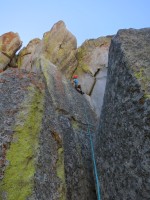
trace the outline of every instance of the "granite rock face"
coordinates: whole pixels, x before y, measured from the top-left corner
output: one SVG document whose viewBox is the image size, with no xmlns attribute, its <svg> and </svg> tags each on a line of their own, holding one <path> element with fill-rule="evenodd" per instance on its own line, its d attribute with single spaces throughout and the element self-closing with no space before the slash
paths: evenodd
<svg viewBox="0 0 150 200">
<path fill-rule="evenodd" d="M 20 53 L 18 59 L 18 64 L 20 68 L 24 69 L 24 66 L 28 66 L 28 71 L 35 71 L 35 67 L 37 64 L 39 56 L 43 56 L 52 63 L 57 66 L 58 66 L 61 71 L 69 78 L 75 69 L 75 68 L 77 64 L 76 54 L 77 48 L 77 42 L 75 36 L 67 30 L 65 23 L 62 21 L 58 21 L 51 29 L 51 30 L 45 33 L 44 34 L 42 39 L 40 43 L 39 40 L 34 40 L 29 43 L 26 48 L 23 49 Z M 30 49 L 31 45 L 32 43 L 32 49 L 31 47 Z M 30 62 L 31 64 L 28 63 Z"/>
<path fill-rule="evenodd" d="M 74 73 L 79 75 L 79 80 L 86 94 L 90 95 L 92 92 L 93 87 L 95 83 L 95 77 L 97 76 L 98 72 L 102 70 L 103 68 L 107 68 L 108 62 L 108 52 L 111 40 L 112 37 L 110 36 L 106 37 L 101 37 L 96 39 L 86 40 L 78 49 L 77 57 L 78 61 L 78 65 L 77 68 Z"/>
<path fill-rule="evenodd" d="M 93 108 L 93 109 L 99 118 L 101 114 L 101 111 L 103 103 L 103 99 L 106 85 L 107 75 L 107 68 L 104 67 L 104 68 L 100 70 L 97 74 L 95 78 L 95 84 L 94 86 L 90 97 L 91 101 L 91 105 Z"/>
<path fill-rule="evenodd" d="M 36 38 L 32 40 L 31 40 L 26 47 L 25 47 L 19 52 L 18 57 L 18 61 L 17 59 L 18 65 L 18 67 L 22 69 L 25 69 L 27 71 L 32 71 L 33 57 L 38 47 L 39 49 L 39 45 L 41 41 L 41 40 L 37 38 Z"/>
<path fill-rule="evenodd" d="M 133 29 L 124 30 L 120 30 L 112 40 L 110 48 L 109 56 L 108 73 L 106 87 L 99 128 L 99 132 L 96 139 L 96 150 L 99 173 L 99 178 L 101 183 L 102 199 L 109 200 L 113 199 L 118 200 L 122 199 L 125 200 L 146 200 L 150 199 L 150 55 L 150 28 L 137 30 Z"/>
<path fill-rule="evenodd" d="M 6 69 L 17 51 L 18 50 L 19 50 L 22 45 L 22 43 L 18 34 L 17 33 L 9 32 L 7 33 L 6 33 L 0 36 L 0 71 L 2 71 Z"/>
<path fill-rule="evenodd" d="M 68 31 L 64 22 L 59 20 L 51 29 L 51 30 L 45 33 L 44 34 L 41 43 L 39 40 L 35 39 L 29 42 L 28 46 L 21 50 L 18 56 L 18 64 L 19 68 L 28 70 L 26 71 L 37 72 L 39 69 L 39 57 L 43 56 L 52 63 L 57 66 L 58 66 L 61 71 L 68 79 L 72 79 L 73 74 L 77 74 L 79 78 L 79 81 L 82 86 L 83 90 L 86 94 L 90 96 L 90 98 L 87 96 L 91 105 L 98 117 L 101 109 L 99 102 L 100 100 L 102 105 L 105 86 L 107 76 L 103 76 L 103 71 L 108 71 L 106 70 L 108 63 L 108 53 L 111 40 L 112 36 L 101 37 L 96 39 L 87 40 L 80 46 L 82 47 L 77 48 L 77 41 L 74 35 Z M 96 98 L 95 94 L 98 94 Z"/>
<path fill-rule="evenodd" d="M 60 21 L 55 24 L 54 25 L 50 31 L 44 34 L 43 39 L 43 50 L 45 57 L 51 61 L 54 64 L 59 67 L 64 74 L 68 77 L 68 72 L 69 74 L 73 72 L 77 64 L 76 56 L 77 46 L 77 41 L 75 37 L 72 33 L 68 31 L 64 22 L 62 21 Z"/>
<path fill-rule="evenodd" d="M 9 68 L 0 75 L 0 137 L 0 199 L 5 200 L 13 200 L 18 199 L 27 200 L 63 200 L 74 200 L 78 199 L 83 200 L 96 200 L 94 181 L 92 169 L 92 165 L 89 140 L 87 133 L 87 123 L 86 114 L 90 123 L 94 125 L 92 129 L 93 133 L 96 126 L 96 118 L 88 103 L 81 94 L 77 93 L 69 81 L 65 79 L 55 65 L 51 63 L 42 56 L 39 60 L 39 73 L 28 72 L 28 71 Z"/>
<path fill-rule="evenodd" d="M 96 39 L 94 39 L 86 40 L 78 49 L 77 55 L 78 65 L 74 73 L 74 74 L 78 74 L 79 78 L 79 81 L 82 86 L 83 91 L 89 96 L 88 98 L 91 105 L 93 109 L 96 113 L 98 117 L 100 116 L 101 108 L 103 102 L 103 98 L 104 94 L 107 75 L 108 58 L 108 54 L 111 40 L 113 36 L 107 36 L 105 37 L 100 37 Z"/>
</svg>

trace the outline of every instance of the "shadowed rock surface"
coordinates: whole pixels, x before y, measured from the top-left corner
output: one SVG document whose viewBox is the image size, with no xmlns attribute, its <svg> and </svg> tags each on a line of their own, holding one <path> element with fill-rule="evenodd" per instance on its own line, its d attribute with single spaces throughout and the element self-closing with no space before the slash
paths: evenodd
<svg viewBox="0 0 150 200">
<path fill-rule="evenodd" d="M 109 58 L 108 73 L 105 93 L 100 122 L 99 133 L 97 134 L 96 145 L 96 152 L 101 184 L 102 199 L 107 200 L 113 200 L 111 199 L 120 200 L 120 199 L 127 200 L 146 200 L 150 199 L 150 55 L 150 28 L 137 30 L 132 29 L 124 30 L 120 30 L 113 39 L 110 47 Z"/>
<path fill-rule="evenodd" d="M 87 122 L 85 112 L 88 117 L 89 122 L 96 127 L 96 118 L 89 105 L 84 98 L 84 96 L 79 94 L 57 69 L 54 65 L 44 58 L 39 58 L 40 74 L 30 73 L 23 70 L 13 69 L 9 69 L 0 74 L 0 136 L 0 176 L 1 180 L 0 185 L 0 199 L 5 200 L 27 199 L 46 200 L 56 200 L 63 199 L 74 200 L 78 199 L 85 200 L 96 200 L 90 150 L 89 139 L 87 135 Z M 94 126 L 92 129 L 94 133 Z"/>
</svg>

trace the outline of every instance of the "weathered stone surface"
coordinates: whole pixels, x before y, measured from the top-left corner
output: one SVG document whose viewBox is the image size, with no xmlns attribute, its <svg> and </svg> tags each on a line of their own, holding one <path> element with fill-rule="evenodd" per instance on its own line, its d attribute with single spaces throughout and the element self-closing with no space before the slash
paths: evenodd
<svg viewBox="0 0 150 200">
<path fill-rule="evenodd" d="M 32 67 L 33 57 L 36 55 L 34 55 L 37 48 L 39 48 L 39 45 L 41 41 L 39 38 L 34 38 L 36 39 L 31 40 L 26 47 L 25 47 L 19 52 L 18 57 L 18 62 L 17 60 L 18 66 L 19 68 L 24 69 L 28 71 L 32 71 Z"/>
<path fill-rule="evenodd" d="M 77 58 L 78 60 L 78 65 L 76 71 L 73 73 L 78 74 L 79 78 L 79 80 L 86 94 L 90 95 L 92 91 L 93 87 L 95 83 L 95 76 L 96 76 L 98 71 L 104 69 L 102 68 L 106 68 L 108 63 L 108 52 L 112 36 L 108 36 L 106 37 L 102 37 L 95 39 L 87 40 L 82 44 L 80 48 L 78 48 Z"/>
<path fill-rule="evenodd" d="M 0 72 L 2 72 L 6 67 L 9 63 L 10 62 L 10 58 L 5 55 L 1 52 L 0 53 Z"/>
<path fill-rule="evenodd" d="M 94 181 L 92 171 L 89 140 L 87 133 L 87 123 L 85 115 L 86 114 L 90 123 L 96 126 L 96 117 L 83 97 L 72 87 L 71 83 L 64 78 L 54 65 L 44 58 L 39 58 L 41 72 L 38 74 L 16 69 L 8 69 L 0 75 L 0 137 L 0 171 L 1 175 L 0 192 L 0 200 L 18 199 L 47 200 L 47 199 L 56 200 L 61 199 L 74 200 L 78 199 L 83 200 L 95 200 Z M 94 131 L 94 127 L 91 129 Z"/>
<path fill-rule="evenodd" d="M 100 116 L 101 107 L 102 105 L 105 87 L 106 80 L 107 76 L 107 72 L 103 77 L 104 72 L 107 71 L 108 60 L 108 56 L 109 48 L 112 36 L 108 36 L 104 37 L 101 37 L 96 39 L 86 40 L 78 49 L 77 57 L 78 61 L 78 65 L 76 70 L 75 70 L 74 74 L 76 74 L 80 77 L 78 78 L 84 92 L 92 98 L 88 98 L 90 103 L 92 107 L 95 111 L 98 117 L 99 116 Z M 98 77 L 100 76 L 101 78 Z"/>
<path fill-rule="evenodd" d="M 97 74 L 95 78 L 96 80 L 96 81 L 91 94 L 91 104 L 94 110 L 98 117 L 99 115 L 100 117 L 101 109 L 103 104 L 103 100 L 105 89 L 107 77 L 107 68 L 105 68 L 101 69 Z"/>
<path fill-rule="evenodd" d="M 106 81 L 106 77 L 107 76 L 103 77 L 103 81 L 98 81 L 96 84 L 98 73 L 103 73 L 107 67 L 108 61 L 108 52 L 112 36 L 101 37 L 96 39 L 86 40 L 77 50 L 77 42 L 75 37 L 67 30 L 65 25 L 63 21 L 60 21 L 55 24 L 50 31 L 45 33 L 41 42 L 34 40 L 29 43 L 26 48 L 22 49 L 18 56 L 18 66 L 23 69 L 34 72 L 36 72 L 40 69 L 39 62 L 39 57 L 44 57 L 48 60 L 54 64 L 59 67 L 59 68 L 68 79 L 71 79 L 73 74 L 78 74 L 79 78 L 79 81 L 82 86 L 83 91 L 88 95 L 92 97 L 89 102 L 91 102 L 91 106 L 93 106 L 98 116 L 100 112 L 101 106 L 98 101 L 103 101 L 104 86 Z M 96 91 L 98 95 L 99 93 L 99 98 L 95 97 Z M 98 86 L 102 84 L 100 88 Z"/>
<path fill-rule="evenodd" d="M 75 55 L 76 55 L 77 46 L 77 42 L 75 36 L 66 29 L 66 26 L 64 22 L 62 21 L 60 21 L 55 24 L 54 25 L 50 31 L 44 34 L 43 39 L 43 52 L 47 59 L 49 60 L 61 69 L 66 75 L 70 74 L 70 70 L 72 72 L 76 66 L 77 62 Z"/>
<path fill-rule="evenodd" d="M 7 33 L 6 33 L 0 36 L 0 70 L 4 70 L 7 66 L 17 51 L 18 50 L 19 50 L 22 44 L 22 43 L 18 34 L 18 33 L 9 32 Z"/>
<path fill-rule="evenodd" d="M 97 160 L 99 171 L 99 176 L 101 183 L 102 199 L 109 200 L 113 199 L 118 200 L 122 199 L 125 200 L 129 199 L 132 200 L 146 200 L 150 199 L 150 83 L 150 37 L 150 28 L 137 30 L 133 29 L 124 30 L 120 30 L 113 39 L 110 48 L 110 50 L 106 88 L 101 116 L 99 132 L 96 139 L 96 146 Z"/>
<path fill-rule="evenodd" d="M 62 21 L 58 21 L 51 29 L 51 30 L 45 33 L 44 32 L 43 38 L 40 44 L 36 47 L 35 42 L 31 49 L 30 47 L 30 42 L 27 47 L 23 49 L 19 56 L 18 61 L 19 66 L 24 69 L 28 66 L 28 70 L 35 71 L 36 69 L 37 62 L 39 62 L 38 59 L 40 56 L 44 56 L 48 60 L 54 64 L 59 67 L 59 68 L 66 76 L 66 77 L 70 78 L 74 71 L 77 64 L 76 54 L 77 50 L 77 42 L 75 36 L 67 30 L 65 23 Z M 22 56 L 27 55 L 24 57 Z"/>
</svg>

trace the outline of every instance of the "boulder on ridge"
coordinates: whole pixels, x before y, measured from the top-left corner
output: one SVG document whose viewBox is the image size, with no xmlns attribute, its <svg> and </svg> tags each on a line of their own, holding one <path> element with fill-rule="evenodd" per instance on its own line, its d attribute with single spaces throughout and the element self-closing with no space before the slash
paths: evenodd
<svg viewBox="0 0 150 200">
<path fill-rule="evenodd" d="M 8 66 L 8 65 L 11 61 L 15 55 L 16 52 L 20 49 L 22 45 L 22 41 L 21 41 L 19 36 L 18 33 L 9 32 L 7 33 L 6 33 L 0 36 L 0 71 L 1 71 L 5 70 Z"/>
</svg>

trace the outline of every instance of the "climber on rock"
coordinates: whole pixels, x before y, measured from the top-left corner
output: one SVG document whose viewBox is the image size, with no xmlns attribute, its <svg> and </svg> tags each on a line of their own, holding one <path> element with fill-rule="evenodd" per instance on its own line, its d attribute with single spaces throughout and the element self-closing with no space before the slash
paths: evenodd
<svg viewBox="0 0 150 200">
<path fill-rule="evenodd" d="M 73 84 L 75 88 L 79 93 L 84 94 L 84 93 L 81 88 L 81 85 L 79 83 L 78 77 L 79 76 L 75 75 L 73 77 Z"/>
</svg>

